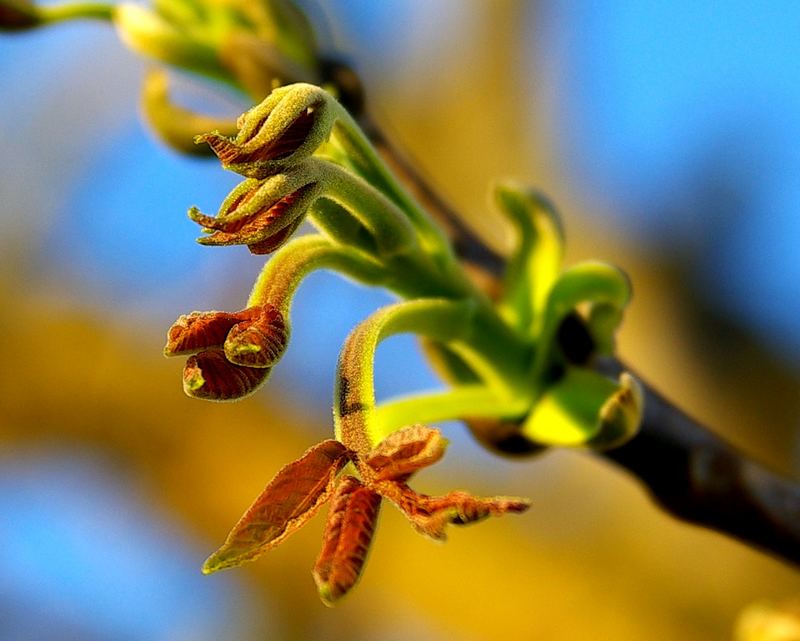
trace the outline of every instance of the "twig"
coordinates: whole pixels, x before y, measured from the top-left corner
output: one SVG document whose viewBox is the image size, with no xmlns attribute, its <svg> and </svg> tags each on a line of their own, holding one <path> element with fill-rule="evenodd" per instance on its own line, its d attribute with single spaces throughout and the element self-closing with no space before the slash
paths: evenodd
<svg viewBox="0 0 800 641">
<path fill-rule="evenodd" d="M 640 432 L 625 445 L 597 455 L 624 468 L 645 486 L 655 501 L 669 513 L 684 521 L 723 533 L 786 561 L 800 566 L 800 484 L 773 472 L 734 448 L 676 407 L 643 381 L 645 393 L 645 412 Z M 360 122 L 376 147 L 406 185 L 449 234 L 460 258 L 496 286 L 504 268 L 504 259 L 487 245 L 437 193 L 417 170 L 386 137 L 369 117 L 362 113 Z M 612 359 L 597 366 L 604 373 L 615 376 L 627 367 Z"/>
</svg>

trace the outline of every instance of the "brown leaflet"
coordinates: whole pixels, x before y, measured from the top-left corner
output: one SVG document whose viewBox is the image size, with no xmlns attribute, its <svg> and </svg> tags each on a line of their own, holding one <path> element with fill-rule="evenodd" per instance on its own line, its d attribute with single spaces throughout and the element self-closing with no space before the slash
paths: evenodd
<svg viewBox="0 0 800 641">
<path fill-rule="evenodd" d="M 164 351 L 165 355 L 170 356 L 186 354 L 213 347 L 221 347 L 225 341 L 227 334 L 234 325 L 254 317 L 259 313 L 257 309 L 247 309 L 234 313 L 214 311 L 204 312 L 194 312 L 188 315 L 181 315 L 168 331 L 168 339 Z"/>
<path fill-rule="evenodd" d="M 298 217 L 295 221 L 274 234 L 263 240 L 248 244 L 248 248 L 251 253 L 255 255 L 265 255 L 273 252 L 284 244 L 290 238 L 303 222 L 303 217 Z"/>
<path fill-rule="evenodd" d="M 447 444 L 447 440 L 441 436 L 440 431 L 423 425 L 414 425 L 392 433 L 373 449 L 366 458 L 367 465 L 375 472 L 374 477 L 376 481 L 408 478 L 413 472 L 437 462 L 444 454 Z"/>
<path fill-rule="evenodd" d="M 293 121 L 286 130 L 265 149 L 251 153 L 251 157 L 246 160 L 250 161 L 281 159 L 286 158 L 292 154 L 304 143 L 312 129 L 316 118 L 314 106 L 308 108 Z"/>
<path fill-rule="evenodd" d="M 339 484 L 332 501 L 323 537 L 323 547 L 313 570 L 313 574 L 321 598 L 327 606 L 331 606 L 352 588 L 358 580 L 364 565 L 374 532 L 380 507 L 381 497 L 352 476 L 347 476 Z"/>
<path fill-rule="evenodd" d="M 206 142 L 218 157 L 224 166 L 235 169 L 235 165 L 267 161 L 286 158 L 296 151 L 305 141 L 313 126 L 315 118 L 313 108 L 309 107 L 301 114 L 272 142 L 259 148 L 248 151 L 244 150 L 250 140 L 260 133 L 261 126 L 256 127 L 252 135 L 246 139 L 237 138 L 233 141 L 215 132 L 204 134 L 196 137 L 196 142 Z"/>
<path fill-rule="evenodd" d="M 230 532 L 224 544 L 208 558 L 203 567 L 205 574 L 236 566 L 255 558 L 277 545 L 309 520 L 328 498 L 333 488 L 336 475 L 349 460 L 349 451 L 338 441 L 326 440 L 310 448 L 297 460 L 283 467 L 270 482 Z"/>
<path fill-rule="evenodd" d="M 214 401 L 231 401 L 243 398 L 251 394 L 266 381 L 271 369 L 239 366 L 228 361 L 222 350 L 206 350 L 188 358 L 183 370 L 183 387 L 186 394 L 195 398 Z"/>
<path fill-rule="evenodd" d="M 527 510 L 530 504 L 528 500 L 515 497 L 503 497 L 481 498 L 462 491 L 454 491 L 442 496 L 430 496 L 418 493 L 404 483 L 388 481 L 375 484 L 374 489 L 397 506 L 401 510 L 418 532 L 437 540 L 444 540 L 446 536 L 445 529 L 448 524 L 463 525 L 479 521 L 489 516 L 500 516 L 506 513 L 519 513 Z"/>
<path fill-rule="evenodd" d="M 223 165 L 227 165 L 234 161 L 240 151 L 238 146 L 228 138 L 216 131 L 196 136 L 195 143 L 198 144 L 203 142 L 207 143 L 212 150 L 217 156 Z"/>
<path fill-rule="evenodd" d="M 226 357 L 232 362 L 238 365 L 252 367 L 269 367 L 278 361 L 285 351 L 288 340 L 288 330 L 282 314 L 275 306 L 268 303 L 256 308 L 260 313 L 251 323 L 241 323 L 231 328 L 224 345 Z"/>
<path fill-rule="evenodd" d="M 254 244 L 271 237 L 293 222 L 289 221 L 281 224 L 281 219 L 286 217 L 291 207 L 311 189 L 315 187 L 314 183 L 302 187 L 278 200 L 270 206 L 262 208 L 253 214 L 227 222 L 223 218 L 209 219 L 214 221 L 213 225 L 198 220 L 205 228 L 218 229 L 211 234 L 197 239 L 200 244 L 209 245 Z"/>
</svg>

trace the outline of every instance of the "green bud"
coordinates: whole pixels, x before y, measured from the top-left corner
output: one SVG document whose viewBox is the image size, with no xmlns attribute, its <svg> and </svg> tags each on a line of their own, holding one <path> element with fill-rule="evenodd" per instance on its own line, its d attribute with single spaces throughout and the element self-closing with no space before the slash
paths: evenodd
<svg viewBox="0 0 800 641">
<path fill-rule="evenodd" d="M 536 402 L 520 431 L 525 437 L 543 445 L 575 447 L 582 446 L 604 449 L 618 445 L 632 437 L 640 425 L 643 408 L 643 398 L 641 387 L 630 374 L 622 373 L 618 384 L 590 370 L 579 368 L 569 368 L 564 376 L 546 389 Z"/>
<path fill-rule="evenodd" d="M 283 168 L 295 165 L 312 154 L 329 136 L 337 115 L 338 107 L 335 102 L 324 90 L 310 84 L 295 84 L 275 90 L 261 103 L 241 116 L 238 121 L 239 133 L 231 140 L 218 131 L 197 136 L 196 142 L 206 142 L 218 156 L 225 168 L 250 178 L 264 178 Z"/>
</svg>

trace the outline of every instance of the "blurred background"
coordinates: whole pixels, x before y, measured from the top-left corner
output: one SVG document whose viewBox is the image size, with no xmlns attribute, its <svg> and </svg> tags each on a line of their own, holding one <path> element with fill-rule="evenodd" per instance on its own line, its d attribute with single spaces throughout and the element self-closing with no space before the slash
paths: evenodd
<svg viewBox="0 0 800 641">
<path fill-rule="evenodd" d="M 292 345 L 264 391 L 236 405 L 205 404 L 182 395 L 179 360 L 161 357 L 166 329 L 179 314 L 198 309 L 240 309 L 263 261 L 238 248 L 202 248 L 193 242 L 198 230 L 184 214 L 190 204 L 212 212 L 238 179 L 211 161 L 182 158 L 158 144 L 136 115 L 143 64 L 120 44 L 108 25 L 84 23 L 0 38 L 0 285 L 3 358 L 0 364 L 0 633 L 1 641 L 401 640 L 731 640 L 737 614 L 749 603 L 800 594 L 798 574 L 778 562 L 718 535 L 675 522 L 657 510 L 631 478 L 586 454 L 557 451 L 523 462 L 499 459 L 478 448 L 458 423 L 444 427 L 453 444 L 444 463 L 420 475 L 416 486 L 430 493 L 461 487 L 478 493 L 530 496 L 534 505 L 527 514 L 453 532 L 444 547 L 421 538 L 390 508 L 385 509 L 360 587 L 332 611 L 318 602 L 310 571 L 318 550 L 322 518 L 266 557 L 238 570 L 203 578 L 198 568 L 277 469 L 330 432 L 332 376 L 338 350 L 349 329 L 389 298 L 320 273 L 303 284 L 294 309 Z M 346 55 L 362 75 L 375 116 L 492 245 L 502 249 L 509 241 L 486 199 L 493 178 L 513 176 L 548 192 L 565 215 L 569 262 L 592 257 L 616 262 L 632 276 L 636 295 L 620 336 L 621 354 L 641 375 L 729 440 L 780 471 L 797 477 L 800 463 L 800 263 L 795 246 L 800 234 L 800 7 L 794 2 L 586 2 L 340 0 L 305 4 L 329 46 Z M 380 396 L 439 386 L 410 338 L 397 337 L 383 347 L 378 362 Z M 249 105 L 206 94 L 218 110 L 235 116 Z"/>
</svg>

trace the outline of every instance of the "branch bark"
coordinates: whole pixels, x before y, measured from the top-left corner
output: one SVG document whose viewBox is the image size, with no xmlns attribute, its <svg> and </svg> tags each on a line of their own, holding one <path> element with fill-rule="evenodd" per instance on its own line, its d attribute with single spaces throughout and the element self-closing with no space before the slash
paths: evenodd
<svg viewBox="0 0 800 641">
<path fill-rule="evenodd" d="M 596 455 L 626 470 L 642 484 L 657 504 L 678 519 L 725 534 L 792 564 L 800 565 L 800 484 L 768 469 L 727 443 L 707 428 L 687 415 L 637 376 L 645 390 L 645 413 L 640 431 L 632 440 L 617 448 Z M 505 262 L 503 257 L 486 245 L 458 214 L 430 185 L 366 113 L 361 112 L 360 123 L 384 158 L 410 190 L 450 235 L 457 253 L 489 290 L 498 284 Z M 615 377 L 626 367 L 616 360 L 610 359 L 598 364 L 598 370 Z"/>
</svg>

